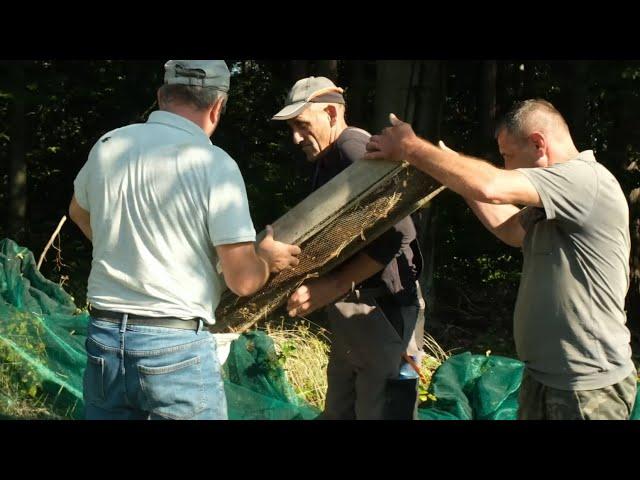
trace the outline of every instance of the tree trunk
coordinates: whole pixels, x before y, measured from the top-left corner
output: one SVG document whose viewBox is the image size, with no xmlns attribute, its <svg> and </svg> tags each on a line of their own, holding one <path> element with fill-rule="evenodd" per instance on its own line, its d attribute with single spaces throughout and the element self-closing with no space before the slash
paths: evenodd
<svg viewBox="0 0 640 480">
<path fill-rule="evenodd" d="M 367 129 L 371 126 L 365 124 L 365 116 L 366 100 L 369 89 L 367 84 L 367 80 L 365 76 L 365 61 L 353 61 L 348 64 L 349 83 L 350 87 L 345 90 L 345 98 L 347 106 L 346 113 L 347 124 L 357 126 Z"/>
<path fill-rule="evenodd" d="M 27 172 L 25 158 L 25 80 L 24 63 L 20 61 L 14 61 L 10 66 L 11 89 L 13 98 L 11 112 L 10 141 L 9 190 L 8 221 L 8 235 L 18 242 L 23 242 L 26 238 L 27 225 L 26 221 L 27 201 Z"/>
<path fill-rule="evenodd" d="M 511 73 L 512 63 L 505 61 L 499 61 L 496 66 L 496 102 L 497 106 L 496 113 L 497 117 L 505 114 L 507 109 L 510 108 L 514 98 L 509 93 L 509 88 L 512 84 L 512 71 Z"/>
<path fill-rule="evenodd" d="M 292 81 L 295 82 L 305 77 L 309 76 L 309 60 L 291 60 L 291 73 Z"/>
<path fill-rule="evenodd" d="M 399 60 L 393 60 L 389 61 L 377 61 L 376 90 L 373 123 L 373 133 L 377 133 L 389 125 L 389 114 L 394 113 L 403 120 L 406 119 L 407 114 L 412 114 L 412 112 L 407 112 L 408 97 L 411 90 L 412 74 L 412 69 L 415 63 L 411 61 Z"/>
<path fill-rule="evenodd" d="M 392 112 L 412 125 L 417 134 L 424 136 L 435 143 L 439 138 L 443 107 L 445 72 L 441 61 L 378 61 L 377 66 L 377 86 L 376 90 L 374 124 L 375 131 L 379 131 L 388 125 L 388 115 Z M 427 318 L 433 309 L 434 292 L 433 287 L 433 265 L 435 246 L 435 237 L 434 206 L 430 204 L 412 216 L 416 226 L 417 236 L 424 258 L 424 266 L 420 279 L 422 294 L 427 306 Z"/>
<path fill-rule="evenodd" d="M 440 127 L 442 120 L 446 81 L 446 72 L 442 61 L 378 61 L 374 121 L 374 131 L 378 132 L 389 124 L 388 115 L 393 112 L 403 120 L 412 123 L 415 132 L 436 143 L 440 138 Z M 424 267 L 419 280 L 423 296 L 427 305 L 427 318 L 429 318 L 434 306 L 433 272 L 436 226 L 434 219 L 435 206 L 431 203 L 413 215 L 413 219 L 416 226 L 417 236 L 424 258 Z"/>
<path fill-rule="evenodd" d="M 539 68 L 537 62 L 531 61 L 526 62 L 521 62 L 524 68 L 523 77 L 523 93 L 522 100 L 541 97 L 541 93 L 538 91 L 535 79 L 535 73 L 537 68 Z"/>
<path fill-rule="evenodd" d="M 328 78 L 335 83 L 339 82 L 338 81 L 338 60 L 318 60 L 316 69 L 319 76 L 323 76 Z"/>
<path fill-rule="evenodd" d="M 482 158 L 494 157 L 493 153 L 495 149 L 494 142 L 494 132 L 496 116 L 496 91 L 497 65 L 496 61 L 483 61 L 481 67 L 481 92 L 479 104 L 481 139 L 480 151 Z"/>
<path fill-rule="evenodd" d="M 414 130 L 420 135 L 424 136 L 432 142 L 436 142 L 441 139 L 440 134 L 444 102 L 443 103 L 446 75 L 444 62 L 438 61 L 423 61 L 420 66 L 419 73 L 419 82 L 415 96 L 417 100 L 413 114 L 414 122 Z"/>
<path fill-rule="evenodd" d="M 422 61 L 419 66 L 418 78 L 419 82 L 415 90 L 414 101 L 415 108 L 411 115 L 414 120 L 414 131 L 433 142 L 440 140 L 440 129 L 442 121 L 446 75 L 445 64 L 440 61 Z M 426 304 L 426 318 L 431 320 L 435 301 L 435 292 L 433 278 L 434 271 L 433 267 L 436 245 L 436 234 L 437 224 L 435 220 L 437 206 L 433 203 L 428 203 L 426 207 L 414 214 L 413 218 L 417 233 L 417 238 L 421 248 L 424 259 L 424 267 L 419 279 L 423 297 Z"/>
<path fill-rule="evenodd" d="M 572 61 L 568 63 L 569 69 L 567 91 L 569 96 L 568 101 L 568 106 L 567 119 L 574 143 L 579 151 L 592 147 L 588 146 L 589 140 L 587 137 L 586 120 L 587 118 L 586 103 L 588 92 L 588 63 L 585 61 Z"/>
</svg>

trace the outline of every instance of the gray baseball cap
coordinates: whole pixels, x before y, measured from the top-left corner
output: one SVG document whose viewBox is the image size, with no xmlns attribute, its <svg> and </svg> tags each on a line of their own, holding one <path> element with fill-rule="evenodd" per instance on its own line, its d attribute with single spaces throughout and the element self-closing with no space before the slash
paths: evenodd
<svg viewBox="0 0 640 480">
<path fill-rule="evenodd" d="M 345 104 L 344 98 L 342 94 L 344 92 L 342 88 L 338 87 L 329 79 L 325 77 L 312 77 L 314 76 L 298 80 L 294 85 L 287 96 L 285 107 L 272 117 L 272 120 L 287 120 L 296 117 L 313 103 L 334 103 Z"/>
<path fill-rule="evenodd" d="M 169 60 L 165 65 L 165 69 L 164 84 L 180 84 L 207 87 L 211 87 L 224 92 L 228 93 L 230 82 L 230 72 L 226 64 L 223 60 Z"/>
</svg>

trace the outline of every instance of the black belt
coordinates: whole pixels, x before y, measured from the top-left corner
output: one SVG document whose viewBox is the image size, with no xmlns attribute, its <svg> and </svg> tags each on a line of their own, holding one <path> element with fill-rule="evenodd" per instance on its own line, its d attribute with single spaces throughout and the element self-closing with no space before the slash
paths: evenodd
<svg viewBox="0 0 640 480">
<path fill-rule="evenodd" d="M 127 325 L 141 325 L 181 329 L 197 331 L 200 325 L 200 318 L 196 317 L 188 319 L 181 319 L 173 317 L 151 317 L 132 314 L 128 314 Z M 123 319 L 124 312 L 116 312 L 103 310 L 90 307 L 89 314 L 97 319 L 120 324 Z"/>
</svg>

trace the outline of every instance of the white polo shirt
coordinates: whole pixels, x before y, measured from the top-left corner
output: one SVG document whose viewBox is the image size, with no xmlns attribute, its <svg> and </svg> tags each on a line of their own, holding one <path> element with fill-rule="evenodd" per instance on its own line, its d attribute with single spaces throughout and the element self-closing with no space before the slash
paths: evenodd
<svg viewBox="0 0 640 480">
<path fill-rule="evenodd" d="M 107 133 L 94 145 L 85 164 L 74 181 L 75 196 L 79 205 L 90 213 L 93 242 L 93 259 L 88 284 L 88 300 L 96 308 L 156 317 L 171 316 L 182 318 L 201 317 L 208 323 L 214 323 L 214 312 L 225 287 L 223 278 L 216 272 L 217 257 L 214 246 L 255 241 L 255 231 L 250 215 L 244 180 L 235 161 L 223 150 L 213 145 L 202 129 L 186 118 L 164 111 L 154 111 L 145 124 L 134 124 Z"/>
</svg>

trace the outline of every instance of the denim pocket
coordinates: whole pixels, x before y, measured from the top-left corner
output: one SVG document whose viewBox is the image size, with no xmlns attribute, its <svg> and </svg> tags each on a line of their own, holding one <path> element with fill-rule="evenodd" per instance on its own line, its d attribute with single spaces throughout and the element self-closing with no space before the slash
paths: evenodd
<svg viewBox="0 0 640 480">
<path fill-rule="evenodd" d="M 83 383 L 84 402 L 94 404 L 104 401 L 104 371 L 105 363 L 103 358 L 87 354 L 87 366 L 84 373 Z"/>
<path fill-rule="evenodd" d="M 180 362 L 163 366 L 150 366 L 138 365 L 141 388 L 146 400 L 148 410 L 160 416 L 172 419 L 188 419 L 203 411 L 206 407 L 200 355 Z"/>
</svg>

